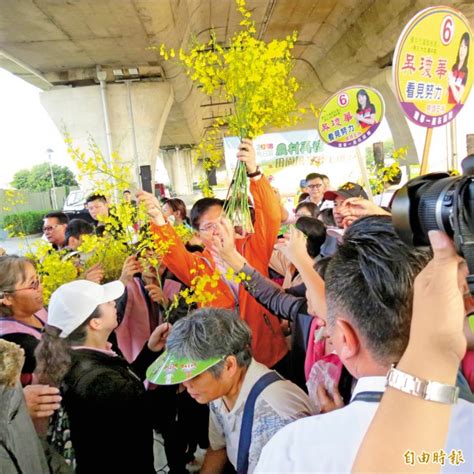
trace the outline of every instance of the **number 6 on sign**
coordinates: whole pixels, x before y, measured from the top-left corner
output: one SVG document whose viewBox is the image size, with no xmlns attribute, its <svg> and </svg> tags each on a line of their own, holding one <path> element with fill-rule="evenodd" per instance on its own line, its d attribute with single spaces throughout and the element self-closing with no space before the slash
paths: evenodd
<svg viewBox="0 0 474 474">
<path fill-rule="evenodd" d="M 341 94 L 340 94 L 338 98 L 338 105 L 342 107 L 344 107 L 349 103 L 349 99 L 347 94 L 345 93 Z"/>
<path fill-rule="evenodd" d="M 473 80 L 473 55 L 468 52 L 473 39 L 469 21 L 458 11 L 449 7 L 439 6 L 425 9 L 412 18 L 403 31 L 397 43 L 394 56 L 393 75 L 398 99 L 407 118 L 417 125 L 428 128 L 443 126 L 453 120 L 462 108 L 469 94 Z"/>
<path fill-rule="evenodd" d="M 442 44 L 446 46 L 449 45 L 453 37 L 454 29 L 454 21 L 452 17 L 448 15 L 449 16 L 446 16 L 442 23 L 441 28 L 440 35 L 441 33 L 441 38 Z"/>
</svg>

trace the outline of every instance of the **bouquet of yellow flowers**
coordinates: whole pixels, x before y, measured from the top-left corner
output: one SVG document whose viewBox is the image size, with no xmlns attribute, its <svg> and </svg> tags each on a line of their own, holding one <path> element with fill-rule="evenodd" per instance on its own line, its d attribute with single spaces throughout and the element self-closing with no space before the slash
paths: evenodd
<svg viewBox="0 0 474 474">
<path fill-rule="evenodd" d="M 218 40 L 215 32 L 211 30 L 209 42 L 205 43 L 194 42 L 193 46 L 189 52 L 180 49 L 177 56 L 184 67 L 187 75 L 200 86 L 203 92 L 207 95 L 232 104 L 233 112 L 224 118 L 216 118 L 207 135 L 198 147 L 197 154 L 203 161 L 203 167 L 207 171 L 219 166 L 221 158 L 216 146 L 222 125 L 227 125 L 229 134 L 243 138 L 253 138 L 263 133 L 266 126 L 282 127 L 294 125 L 303 109 L 298 110 L 295 95 L 299 86 L 292 72 L 294 61 L 291 53 L 297 38 L 296 32 L 282 40 L 273 40 L 268 43 L 256 37 L 255 22 L 251 20 L 251 14 L 246 7 L 245 0 L 236 0 L 237 9 L 243 17 L 239 24 L 244 28 L 233 35 L 228 45 L 222 45 Z M 243 227 L 243 231 L 251 232 L 252 228 L 247 193 L 247 179 L 245 166 L 240 160 L 237 164 L 226 207 L 226 213 L 236 226 Z M 176 57 L 176 52 L 161 45 L 160 53 L 165 60 Z M 201 183 L 207 196 L 212 193 L 204 178 Z"/>
</svg>

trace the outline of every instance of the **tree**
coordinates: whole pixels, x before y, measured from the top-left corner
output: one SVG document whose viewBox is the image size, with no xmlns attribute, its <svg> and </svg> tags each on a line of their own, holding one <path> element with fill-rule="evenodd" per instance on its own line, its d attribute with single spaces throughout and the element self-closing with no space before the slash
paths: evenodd
<svg viewBox="0 0 474 474">
<path fill-rule="evenodd" d="M 30 175 L 30 171 L 26 169 L 24 169 L 15 173 L 15 174 L 11 183 L 11 185 L 17 189 L 27 189 L 28 187 L 28 179 Z"/>
<path fill-rule="evenodd" d="M 52 186 L 50 168 L 49 164 L 47 162 L 33 166 L 30 170 L 25 169 L 18 171 L 14 176 L 11 185 L 17 189 L 25 189 L 25 190 L 37 192 L 50 190 Z M 53 164 L 52 166 L 54 177 L 56 187 L 65 186 L 75 186 L 78 184 L 71 170 L 66 167 Z"/>
</svg>

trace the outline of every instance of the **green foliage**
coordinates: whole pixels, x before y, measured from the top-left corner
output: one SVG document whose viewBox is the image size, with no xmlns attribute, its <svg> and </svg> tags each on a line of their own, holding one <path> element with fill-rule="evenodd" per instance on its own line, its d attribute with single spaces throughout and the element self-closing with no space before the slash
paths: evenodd
<svg viewBox="0 0 474 474">
<path fill-rule="evenodd" d="M 44 215 L 49 211 L 29 211 L 14 213 L 5 216 L 3 220 L 3 228 L 8 231 L 10 235 L 33 234 L 42 232 L 43 222 Z"/>
<path fill-rule="evenodd" d="M 28 180 L 30 176 L 30 171 L 26 169 L 23 169 L 17 172 L 16 172 L 13 178 L 13 180 L 11 184 L 17 189 L 28 189 Z"/>
<path fill-rule="evenodd" d="M 49 164 L 47 162 L 33 166 L 30 170 L 24 169 L 17 172 L 14 176 L 11 185 L 17 189 L 23 189 L 34 192 L 48 191 L 52 188 L 50 168 Z M 72 171 L 66 167 L 53 164 L 52 166 L 54 177 L 56 187 L 67 186 L 76 186 L 77 182 Z"/>
</svg>

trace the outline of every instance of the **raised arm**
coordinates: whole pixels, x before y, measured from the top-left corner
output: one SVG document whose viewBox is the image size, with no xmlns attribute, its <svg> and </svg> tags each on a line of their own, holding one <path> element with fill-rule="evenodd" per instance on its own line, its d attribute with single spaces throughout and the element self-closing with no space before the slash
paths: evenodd
<svg viewBox="0 0 474 474">
<path fill-rule="evenodd" d="M 190 286 L 191 275 L 190 270 L 196 268 L 203 261 L 195 254 L 189 252 L 171 225 L 167 223 L 165 218 L 162 213 L 158 200 L 152 194 L 142 191 L 136 194 L 139 202 L 144 202 L 151 221 L 151 230 L 157 239 L 171 242 L 168 251 L 163 258 L 163 262 L 170 270 L 179 279 L 186 285 Z"/>
<path fill-rule="evenodd" d="M 438 231 L 430 231 L 430 239 L 435 257 L 415 279 L 413 313 L 409 341 L 406 351 L 397 365 L 397 369 L 425 380 L 435 381 L 443 384 L 454 385 L 460 361 L 464 355 L 466 347 L 466 340 L 463 331 L 464 313 L 461 282 L 465 281 L 466 275 L 462 273 L 461 260 L 448 236 Z M 408 450 L 418 453 L 425 452 L 437 452 L 445 447 L 453 405 L 424 400 L 388 386 L 376 413 L 359 449 L 352 472 L 380 472 L 389 468 L 391 472 L 407 470 L 404 453 Z M 417 466 L 417 472 L 439 472 L 442 466 L 431 461 L 425 464 Z"/>
<path fill-rule="evenodd" d="M 275 192 L 264 175 L 260 174 L 250 178 L 250 192 L 254 200 L 255 216 L 255 221 L 254 225 L 255 233 L 249 240 L 246 246 L 248 255 L 253 255 L 263 262 L 267 265 L 272 253 L 274 244 L 281 224 L 281 211 L 279 202 Z M 239 147 L 238 159 L 244 162 L 247 168 L 247 174 L 254 174 L 258 170 L 255 153 L 251 140 L 244 139 Z"/>
<path fill-rule="evenodd" d="M 294 227 L 290 228 L 290 239 L 283 243 L 278 243 L 275 247 L 281 251 L 295 266 L 299 272 L 306 286 L 307 291 L 311 293 L 314 311 L 317 316 L 325 320 L 327 308 L 326 309 L 325 286 L 324 282 L 320 276 L 314 269 L 314 262 L 308 254 L 306 248 L 306 239 L 303 233 L 298 230 Z"/>
<path fill-rule="evenodd" d="M 237 250 L 234 243 L 232 226 L 227 219 L 222 219 L 218 226 L 218 235 L 214 237 L 212 252 L 216 254 L 233 270 L 237 277 L 242 279 L 242 283 L 245 289 L 261 304 L 273 314 L 276 316 L 293 321 L 306 303 L 305 298 L 288 294 L 268 278 L 250 266 L 245 258 Z M 241 272 L 246 276 L 241 278 Z"/>
</svg>

